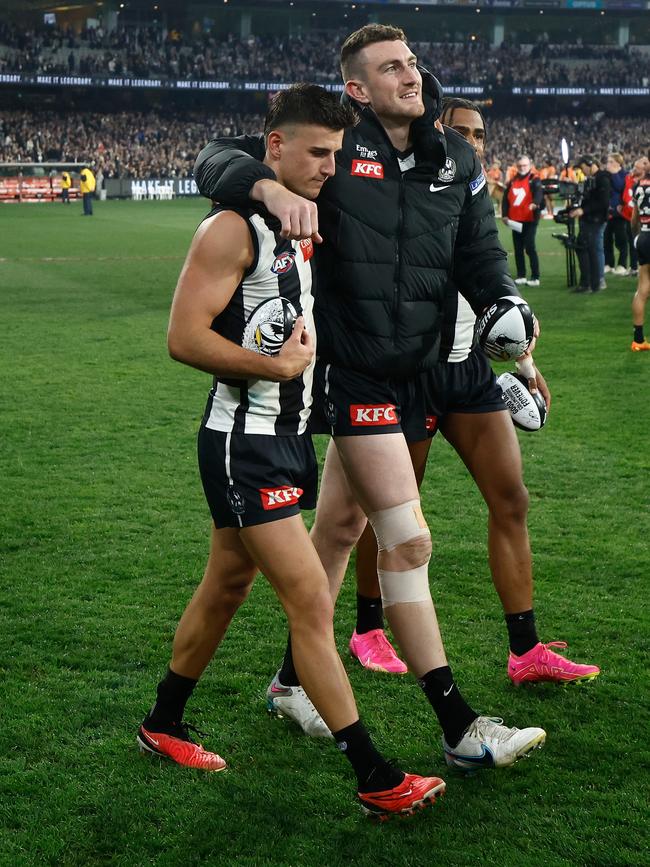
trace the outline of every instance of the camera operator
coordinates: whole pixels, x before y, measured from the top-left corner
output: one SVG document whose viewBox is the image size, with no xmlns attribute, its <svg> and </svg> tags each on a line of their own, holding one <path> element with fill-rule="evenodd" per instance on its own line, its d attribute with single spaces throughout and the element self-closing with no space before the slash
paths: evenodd
<svg viewBox="0 0 650 867">
<path fill-rule="evenodd" d="M 516 164 L 516 173 L 507 183 L 502 200 L 502 218 L 505 223 L 512 222 L 519 223 L 521 228 L 512 232 L 517 275 L 514 283 L 532 286 L 540 286 L 539 260 L 535 244 L 535 239 L 538 222 L 544 206 L 544 196 L 540 179 L 532 169 L 530 158 L 523 154 L 518 157 Z M 525 252 L 530 260 L 531 280 L 526 280 L 526 271 Z"/>
<path fill-rule="evenodd" d="M 569 216 L 579 218 L 579 231 L 577 249 L 580 267 L 580 284 L 572 291 L 577 293 L 598 292 L 601 287 L 601 261 L 604 265 L 604 253 L 603 238 L 608 215 L 611 184 L 609 173 L 601 169 L 599 160 L 594 155 L 584 155 L 576 162 L 576 168 L 580 168 L 586 177 L 580 206 L 571 210 Z"/>
</svg>

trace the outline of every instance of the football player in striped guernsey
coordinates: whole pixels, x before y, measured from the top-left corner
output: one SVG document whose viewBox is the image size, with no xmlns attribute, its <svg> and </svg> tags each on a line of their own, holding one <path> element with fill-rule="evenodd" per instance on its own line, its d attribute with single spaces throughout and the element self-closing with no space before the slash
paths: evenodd
<svg viewBox="0 0 650 867">
<path fill-rule="evenodd" d="M 189 767 L 218 772 L 226 767 L 225 760 L 192 740 L 183 712 L 196 683 L 218 647 L 234 614 L 247 596 L 258 569 L 269 579 L 287 614 L 301 686 L 288 691 L 300 693 L 328 736 L 330 732 L 356 773 L 359 802 L 366 813 L 383 819 L 392 814 L 410 814 L 435 800 L 446 786 L 440 778 L 406 774 L 381 756 L 359 718 L 352 691 L 334 642 L 332 601 L 326 574 L 300 516 L 300 509 L 316 506 L 317 464 L 308 428 L 315 347 L 313 312 L 311 243 L 282 239 L 279 224 L 262 210 L 215 207 L 197 230 L 176 287 L 169 324 L 168 343 L 172 358 L 213 375 L 214 381 L 200 429 L 198 443 L 200 475 L 213 519 L 210 553 L 205 573 L 176 630 L 170 667 L 158 686 L 156 701 L 138 730 L 140 749 Z M 340 149 L 344 130 L 356 124 L 356 114 L 323 89 L 312 85 L 298 85 L 275 96 L 267 118 L 265 164 L 272 167 L 280 184 L 311 200 L 335 171 L 334 154 Z M 275 340 L 274 330 L 258 323 L 249 349 L 245 347 L 248 322 L 266 300 L 286 311 L 286 301 L 299 313 L 292 331 L 277 354 L 261 352 L 266 338 Z"/>
<path fill-rule="evenodd" d="M 598 666 L 577 664 L 550 648 L 567 646 L 562 642 L 541 643 L 537 635 L 533 606 L 532 558 L 527 526 L 528 494 L 523 481 L 521 454 L 517 437 L 494 374 L 483 352 L 473 345 L 475 315 L 462 295 L 450 283 L 446 303 L 439 364 L 423 375 L 426 400 L 426 425 L 430 438 L 439 430 L 455 449 L 472 475 L 488 506 L 488 553 L 493 582 L 503 606 L 509 640 L 508 675 L 515 684 L 543 681 L 563 683 L 594 679 L 600 672 Z M 358 592 L 357 625 L 350 642 L 351 651 L 364 667 L 399 673 L 407 668 L 396 655 L 384 633 L 380 591 L 376 573 L 376 542 L 370 527 L 366 529 L 358 545 L 356 563 Z M 442 122 L 464 136 L 482 160 L 486 139 L 485 123 L 479 106 L 469 100 L 451 98 L 446 100 L 441 117 Z M 421 484 L 432 439 L 422 438 L 408 443 L 417 477 Z M 549 409 L 552 397 L 540 372 L 534 367 L 536 380 L 529 380 L 529 387 L 539 389 Z"/>
<path fill-rule="evenodd" d="M 638 282 L 632 305 L 634 330 L 631 350 L 635 352 L 650 351 L 650 345 L 644 333 L 644 320 L 646 303 L 650 294 L 650 165 L 646 159 L 645 164 L 645 173 L 638 181 L 633 191 L 634 208 L 632 218 L 632 231 L 635 237 L 635 242 L 638 259 Z"/>
</svg>

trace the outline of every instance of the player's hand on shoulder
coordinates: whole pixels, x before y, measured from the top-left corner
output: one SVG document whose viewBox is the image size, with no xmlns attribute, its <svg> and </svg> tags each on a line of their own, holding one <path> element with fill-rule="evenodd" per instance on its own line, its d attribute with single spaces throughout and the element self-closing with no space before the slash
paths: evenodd
<svg viewBox="0 0 650 867">
<path fill-rule="evenodd" d="M 314 356 L 315 350 L 314 340 L 304 325 L 304 316 L 299 316 L 296 320 L 291 336 L 287 339 L 278 355 L 273 359 L 278 381 L 289 381 L 299 376 L 311 362 Z"/>
<path fill-rule="evenodd" d="M 316 243 L 322 243 L 322 238 L 318 231 L 318 211 L 315 202 L 293 193 L 276 181 L 268 179 L 262 179 L 254 184 L 251 190 L 251 198 L 262 203 L 268 211 L 280 221 L 282 237 L 292 240 L 302 240 L 310 238 Z"/>
</svg>

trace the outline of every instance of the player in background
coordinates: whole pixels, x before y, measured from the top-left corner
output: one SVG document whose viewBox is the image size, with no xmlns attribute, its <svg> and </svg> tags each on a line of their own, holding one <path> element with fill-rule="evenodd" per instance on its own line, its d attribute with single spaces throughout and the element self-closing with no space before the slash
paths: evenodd
<svg viewBox="0 0 650 867">
<path fill-rule="evenodd" d="M 174 640 L 171 664 L 157 691 L 157 699 L 137 733 L 141 749 L 190 767 L 216 772 L 226 767 L 222 758 L 190 740 L 188 724 L 183 722 L 185 705 L 234 615 L 247 596 L 258 568 L 269 579 L 288 616 L 301 683 L 357 775 L 359 802 L 368 814 L 410 813 L 432 801 L 446 786 L 440 778 L 405 774 L 379 754 L 359 718 L 351 688 L 335 645 L 332 621 L 333 607 L 327 578 L 300 515 L 300 509 L 315 506 L 318 470 L 308 427 L 315 348 L 312 284 L 312 243 L 282 239 L 278 224 L 262 210 L 215 207 L 197 230 L 175 290 L 167 341 L 172 358 L 215 376 L 198 438 L 199 464 L 203 485 L 214 523 L 209 558 L 204 577 L 180 620 Z M 278 182 L 309 200 L 316 197 L 325 181 L 335 173 L 335 153 L 340 149 L 344 131 L 356 123 L 355 113 L 319 86 L 298 85 L 275 96 L 267 117 L 265 165 L 272 167 Z M 292 332 L 275 358 L 242 347 L 247 317 L 260 303 L 286 296 L 299 314 Z"/>
<path fill-rule="evenodd" d="M 630 265 L 629 276 L 638 276 L 638 256 L 632 231 L 631 222 L 634 210 L 634 202 L 633 195 L 634 189 L 639 181 L 645 174 L 650 164 L 647 157 L 643 156 L 636 160 L 632 168 L 626 177 L 625 184 L 622 196 L 622 202 L 618 209 L 625 222 L 627 243 L 630 257 Z"/>
<path fill-rule="evenodd" d="M 632 308 L 634 331 L 631 350 L 635 352 L 644 351 L 650 351 L 650 344 L 644 334 L 645 307 L 650 293 L 650 164 L 646 159 L 644 175 L 638 181 L 633 191 L 634 209 L 632 220 L 632 231 L 635 236 L 635 244 L 638 257 L 638 275 L 637 288 L 632 303 Z"/>
<path fill-rule="evenodd" d="M 423 376 L 426 397 L 427 427 L 431 438 L 439 430 L 455 449 L 474 479 L 488 507 L 488 550 L 492 579 L 503 606 L 510 647 L 507 669 L 510 679 L 516 684 L 546 680 L 561 683 L 591 679 L 599 674 L 598 666 L 575 664 L 549 648 L 564 646 L 560 641 L 542 645 L 537 635 L 533 605 L 532 557 L 527 527 L 528 493 L 523 481 L 521 453 L 516 432 L 501 396 L 501 390 L 485 355 L 474 343 L 475 314 L 454 285 L 449 283 L 439 363 Z M 380 590 L 376 573 L 376 544 L 370 528 L 366 528 L 357 547 L 357 624 L 350 643 L 351 653 L 367 668 L 402 674 L 407 669 L 395 654 L 384 633 Z M 485 121 L 478 105 L 466 99 L 451 98 L 445 101 L 441 117 L 442 123 L 456 130 L 474 147 L 479 158 L 483 158 L 486 139 Z M 418 482 L 422 482 L 432 438 L 409 441 L 409 447 Z M 529 383 L 532 389 L 539 387 L 549 410 L 552 397 L 539 370 L 535 369 L 536 380 Z"/>
<path fill-rule="evenodd" d="M 604 273 L 612 273 L 618 275 L 628 275 L 628 251 L 627 224 L 622 214 L 623 198 L 627 178 L 629 173 L 624 169 L 624 157 L 619 153 L 613 152 L 608 154 L 606 162 L 606 169 L 610 176 L 610 194 L 608 218 L 606 223 L 603 240 L 605 262 Z M 615 265 L 614 245 L 618 252 L 618 265 Z"/>
<path fill-rule="evenodd" d="M 554 162 L 549 156 L 544 159 L 544 165 L 539 171 L 539 176 L 541 181 L 557 179 L 557 169 Z M 545 219 L 553 219 L 554 213 L 553 195 L 544 193 L 544 201 L 546 206 L 546 210 L 542 217 Z"/>
<path fill-rule="evenodd" d="M 545 732 L 540 728 L 510 729 L 500 720 L 479 715 L 462 696 L 447 661 L 427 578 L 432 539 L 421 510 L 417 483 L 404 433 L 409 428 L 424 429 L 420 370 L 436 362 L 447 277 L 453 268 L 478 314 L 503 295 L 518 294 L 508 271 L 480 161 L 462 137 L 437 125 L 442 94 L 437 80 L 419 66 L 399 27 L 368 24 L 345 39 L 340 56 L 347 99 L 361 114 L 360 124 L 345 135 L 336 175 L 322 188 L 318 210 L 287 194 L 258 161 L 262 145 L 257 136 L 211 142 L 199 155 L 194 173 L 201 192 L 214 200 L 233 203 L 260 200 L 280 219 L 288 237 L 316 237 L 324 242 L 316 252 L 319 286 L 315 309 L 319 340 L 315 398 L 320 428 L 332 434 L 324 469 L 312 538 L 329 578 L 333 598 L 338 595 L 351 547 L 358 539 L 358 527 L 346 518 L 361 506 L 379 539 L 377 564 L 385 613 L 407 661 L 441 725 L 446 762 L 461 767 L 507 766 L 545 741 Z M 299 683 L 288 647 L 283 666 L 267 691 L 270 709 L 280 707 L 282 687 Z M 317 519 L 322 502 L 327 514 L 337 514 L 336 524 Z M 345 527 L 345 547 L 340 547 L 339 522 Z"/>
<path fill-rule="evenodd" d="M 517 159 L 516 165 L 517 173 L 506 185 L 502 201 L 502 218 L 504 222 L 513 221 L 522 225 L 518 231 L 513 228 L 512 235 L 517 274 L 515 283 L 536 287 L 540 285 L 539 259 L 536 248 L 536 235 L 538 222 L 544 205 L 544 196 L 540 180 L 533 168 L 529 157 L 523 153 Z M 531 277 L 527 281 L 525 254 L 529 258 Z"/>
<path fill-rule="evenodd" d="M 500 212 L 504 188 L 503 177 L 503 173 L 501 169 L 501 164 L 499 160 L 494 160 L 487 172 L 488 192 L 495 206 L 495 211 Z"/>
</svg>

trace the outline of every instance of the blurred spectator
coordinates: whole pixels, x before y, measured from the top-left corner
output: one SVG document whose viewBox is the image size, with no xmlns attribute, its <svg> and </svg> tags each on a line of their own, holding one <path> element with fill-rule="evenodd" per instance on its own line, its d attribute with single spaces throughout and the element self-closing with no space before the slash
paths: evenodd
<svg viewBox="0 0 650 867">
<path fill-rule="evenodd" d="M 605 229 L 604 237 L 605 273 L 613 272 L 617 274 L 627 274 L 628 252 L 627 227 L 626 221 L 622 214 L 623 208 L 623 194 L 626 183 L 627 173 L 624 168 L 624 157 L 619 153 L 614 152 L 607 155 L 606 168 L 610 175 L 610 198 L 608 218 Z M 614 243 L 618 252 L 618 266 L 615 263 Z"/>
</svg>

